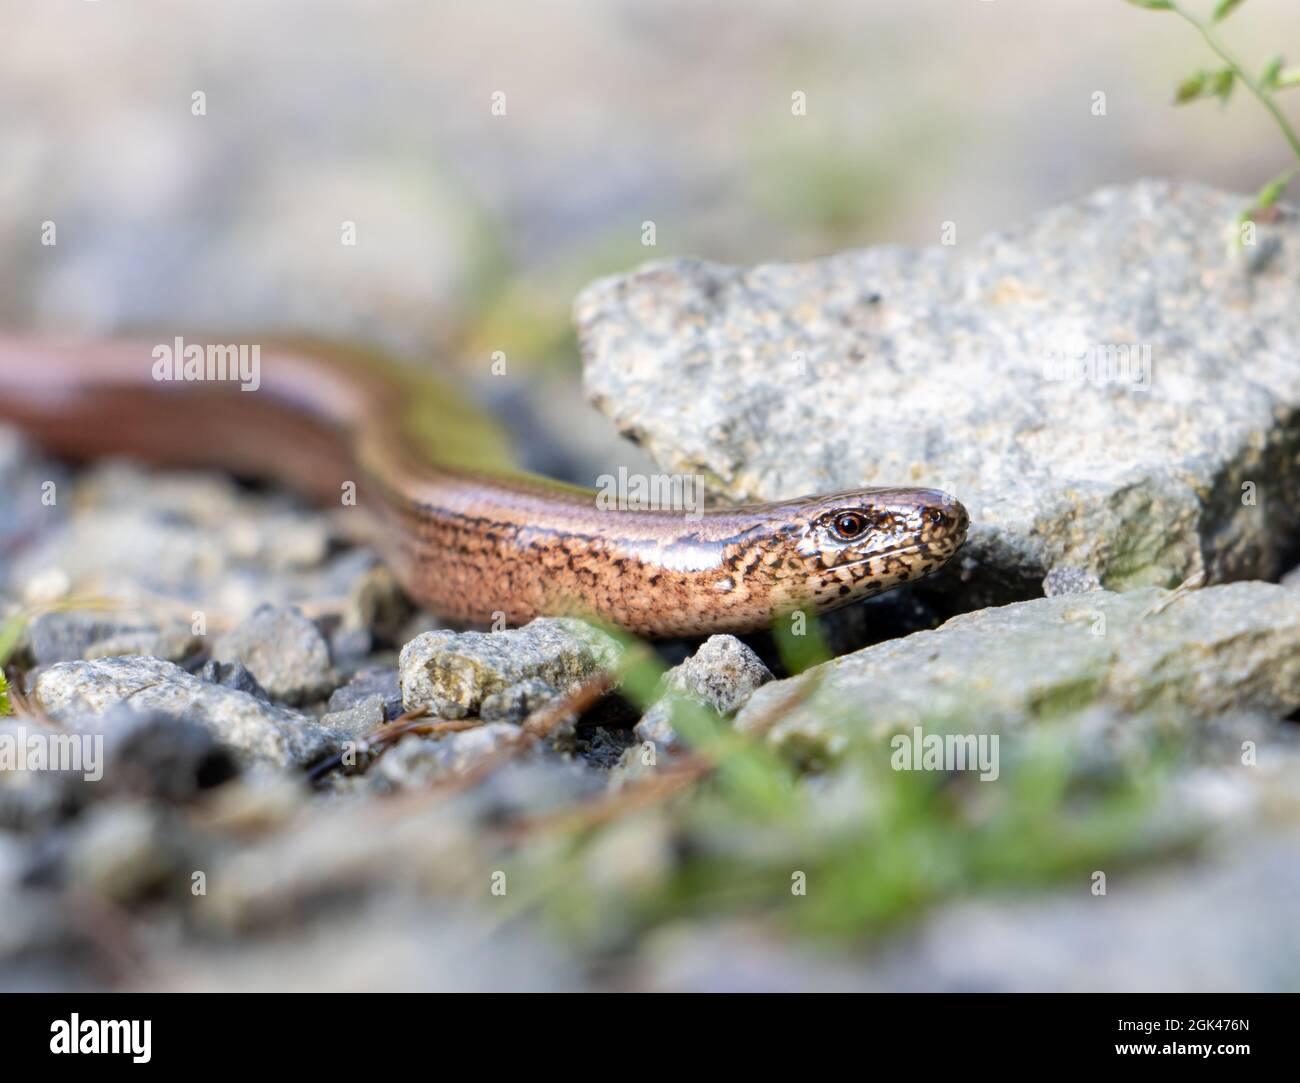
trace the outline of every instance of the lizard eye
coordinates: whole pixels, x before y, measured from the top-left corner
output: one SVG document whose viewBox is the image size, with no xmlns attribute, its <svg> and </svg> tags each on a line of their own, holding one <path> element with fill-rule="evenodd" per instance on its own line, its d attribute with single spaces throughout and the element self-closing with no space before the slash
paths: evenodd
<svg viewBox="0 0 1300 1083">
<path fill-rule="evenodd" d="M 832 532 L 841 540 L 850 541 L 859 537 L 867 530 L 867 521 L 865 516 L 856 512 L 843 512 L 836 515 L 832 523 Z"/>
</svg>

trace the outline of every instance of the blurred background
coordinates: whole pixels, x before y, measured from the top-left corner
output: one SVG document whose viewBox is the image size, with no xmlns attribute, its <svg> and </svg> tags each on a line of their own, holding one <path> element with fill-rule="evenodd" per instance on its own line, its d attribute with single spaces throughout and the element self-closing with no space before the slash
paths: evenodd
<svg viewBox="0 0 1300 1083">
<path fill-rule="evenodd" d="M 860 244 L 933 244 L 948 219 L 966 240 L 1104 184 L 1163 174 L 1251 192 L 1286 163 L 1286 146 L 1257 102 L 1170 104 L 1177 81 L 1214 59 L 1188 24 L 1117 0 L 751 0 L 702 4 L 678 0 L 484 0 L 471 4 L 417 0 L 0 0 L 5 61 L 0 67 L 0 321 L 9 328 L 105 333 L 135 328 L 172 332 L 284 330 L 361 340 L 481 372 L 495 349 L 507 351 L 513 373 L 572 387 L 577 361 L 568 320 L 573 294 L 594 277 L 658 257 L 691 254 L 727 261 L 796 260 Z M 1300 5 L 1290 0 L 1251 0 L 1223 32 L 1254 70 L 1300 32 Z M 57 224 L 57 246 L 40 244 L 44 221 Z M 356 223 L 356 246 L 341 244 L 342 222 Z M 656 246 L 642 245 L 642 222 L 655 222 Z M 1105 92 L 1105 116 L 1093 115 L 1093 92 Z M 806 95 L 806 115 L 792 115 L 794 93 Z"/>
</svg>

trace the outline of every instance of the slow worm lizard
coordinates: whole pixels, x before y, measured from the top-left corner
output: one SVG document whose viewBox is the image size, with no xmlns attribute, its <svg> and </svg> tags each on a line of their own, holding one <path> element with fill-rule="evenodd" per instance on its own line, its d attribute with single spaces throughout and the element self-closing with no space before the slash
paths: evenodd
<svg viewBox="0 0 1300 1083">
<path fill-rule="evenodd" d="M 961 504 L 943 492 L 921 488 L 867 488 L 687 515 L 681 510 L 603 510 L 593 492 L 515 470 L 497 425 L 431 378 L 411 369 L 316 346 L 260 345 L 260 387 L 244 392 L 234 380 L 157 380 L 155 344 L 144 342 L 81 343 L 0 338 L 0 419 L 17 424 L 49 451 L 74 460 L 119 453 L 165 464 L 224 467 L 237 473 L 279 479 L 321 503 L 346 504 L 350 492 L 373 540 L 409 596 L 441 617 L 468 623 L 525 622 L 540 614 L 587 613 L 649 638 L 756 630 L 788 612 L 829 610 L 932 573 L 949 559 L 964 541 L 969 517 Z"/>
</svg>

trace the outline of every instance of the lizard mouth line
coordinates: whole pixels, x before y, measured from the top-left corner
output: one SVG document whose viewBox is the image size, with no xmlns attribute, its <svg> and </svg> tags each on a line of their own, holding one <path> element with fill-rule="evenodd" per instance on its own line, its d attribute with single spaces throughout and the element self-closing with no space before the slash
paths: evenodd
<svg viewBox="0 0 1300 1083">
<path fill-rule="evenodd" d="M 857 567 L 877 560 L 900 557 L 920 552 L 928 543 L 915 543 L 893 549 L 887 549 L 852 561 L 831 565 L 827 570 L 834 571 Z M 951 553 L 946 555 L 936 554 L 937 559 L 946 560 Z M 954 546 L 953 551 L 958 547 Z"/>
</svg>

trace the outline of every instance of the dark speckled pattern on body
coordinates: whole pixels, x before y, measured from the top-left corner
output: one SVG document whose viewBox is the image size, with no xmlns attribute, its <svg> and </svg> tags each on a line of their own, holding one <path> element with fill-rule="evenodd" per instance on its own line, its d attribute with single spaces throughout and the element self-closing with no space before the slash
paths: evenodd
<svg viewBox="0 0 1300 1083">
<path fill-rule="evenodd" d="M 929 574 L 943 565 L 964 541 L 969 519 L 961 504 L 940 491 L 917 488 L 864 489 L 689 515 L 682 511 L 603 510 L 595 493 L 510 470 L 493 423 L 410 370 L 320 349 L 262 346 L 261 388 L 249 394 L 231 384 L 155 382 L 151 376 L 151 345 L 143 343 L 58 344 L 0 339 L 0 418 L 17 422 L 54 452 L 77 457 L 123 452 L 165 463 L 218 466 L 278 478 L 327 503 L 356 488 L 356 531 L 378 546 L 411 597 L 441 617 L 478 624 L 522 624 L 539 615 L 589 614 L 643 636 L 662 637 L 763 629 L 781 614 L 797 610 L 826 611 Z"/>
</svg>

